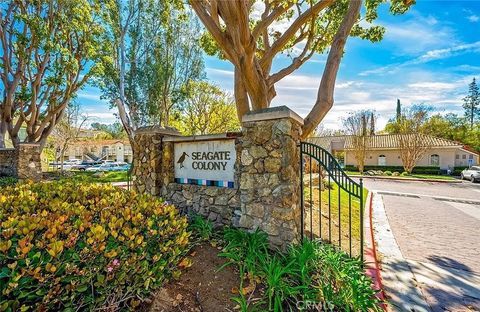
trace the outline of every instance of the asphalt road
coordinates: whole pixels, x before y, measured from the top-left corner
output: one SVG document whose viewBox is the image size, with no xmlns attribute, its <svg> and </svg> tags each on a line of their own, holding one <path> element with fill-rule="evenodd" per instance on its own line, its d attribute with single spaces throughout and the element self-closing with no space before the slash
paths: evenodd
<svg viewBox="0 0 480 312">
<path fill-rule="evenodd" d="M 364 179 L 365 186 L 370 190 L 382 195 L 386 213 L 392 231 L 403 256 L 407 261 L 424 296 L 432 311 L 480 311 L 480 183 L 473 184 L 469 182 L 459 183 L 445 183 L 377 180 L 371 179 Z"/>
</svg>

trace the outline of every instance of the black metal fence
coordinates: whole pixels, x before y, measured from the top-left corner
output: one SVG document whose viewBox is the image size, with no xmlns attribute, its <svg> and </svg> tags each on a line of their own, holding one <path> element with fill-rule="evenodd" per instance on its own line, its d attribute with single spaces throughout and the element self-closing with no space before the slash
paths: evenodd
<svg viewBox="0 0 480 312">
<path fill-rule="evenodd" d="M 363 219 L 364 199 L 362 178 L 358 184 L 346 174 L 337 161 L 328 151 L 317 145 L 307 142 L 301 142 L 300 146 L 301 206 L 301 234 L 302 238 L 318 239 L 336 245 L 351 256 L 360 256 L 363 261 Z"/>
</svg>

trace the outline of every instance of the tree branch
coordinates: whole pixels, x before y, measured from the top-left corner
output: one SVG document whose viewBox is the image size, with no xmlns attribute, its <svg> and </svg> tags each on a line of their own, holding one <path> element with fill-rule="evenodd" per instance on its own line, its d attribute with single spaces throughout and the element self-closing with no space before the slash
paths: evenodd
<svg viewBox="0 0 480 312">
<path fill-rule="evenodd" d="M 334 37 L 322 77 L 317 96 L 317 100 L 312 109 L 305 119 L 303 129 L 302 138 L 306 137 L 311 133 L 324 117 L 333 105 L 334 100 L 333 97 L 336 78 L 346 42 L 352 28 L 358 18 L 360 11 L 362 0 L 351 0 L 347 11 Z"/>
<path fill-rule="evenodd" d="M 329 6 L 335 2 L 335 0 L 322 0 L 317 3 L 311 7 L 299 16 L 282 35 L 282 36 L 273 43 L 271 49 L 267 50 L 265 54 L 260 61 L 260 65 L 264 68 L 265 64 L 270 63 L 274 56 L 281 51 L 285 46 L 295 35 L 300 28 L 305 24 L 308 19 L 312 18 L 316 15 L 322 10 Z M 358 0 L 351 0 L 356 1 Z"/>
</svg>

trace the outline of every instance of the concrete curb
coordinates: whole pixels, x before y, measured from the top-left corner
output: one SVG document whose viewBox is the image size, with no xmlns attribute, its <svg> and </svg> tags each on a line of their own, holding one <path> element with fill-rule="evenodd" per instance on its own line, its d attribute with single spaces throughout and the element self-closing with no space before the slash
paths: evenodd
<svg viewBox="0 0 480 312">
<path fill-rule="evenodd" d="M 372 192 L 373 196 L 372 205 L 372 212 L 373 226 L 376 240 L 375 241 L 381 262 L 381 274 L 385 292 L 389 299 L 389 310 L 394 311 L 404 311 L 431 312 L 430 308 L 424 297 L 412 271 L 407 261 L 403 256 L 390 227 L 389 223 L 381 196 L 375 192 Z"/>
<path fill-rule="evenodd" d="M 372 219 L 372 198 L 373 200 L 372 192 L 369 192 L 366 200 L 367 206 L 365 210 L 364 219 L 364 228 L 365 246 L 364 250 L 365 270 L 365 274 L 371 278 L 373 282 L 372 288 L 377 292 L 376 297 L 383 302 L 385 302 L 386 298 L 382 281 L 380 269 L 380 265 L 378 259 L 376 251 L 376 247 L 374 237 Z M 387 309 L 387 304 L 381 304 L 380 306 L 385 312 Z"/>
<path fill-rule="evenodd" d="M 407 181 L 428 182 L 449 183 L 462 183 L 462 180 L 444 180 L 430 179 L 410 178 L 399 178 L 395 177 L 379 176 L 374 176 L 354 175 L 348 175 L 352 178 L 362 178 L 373 179 L 386 180 L 403 181 Z"/>
</svg>

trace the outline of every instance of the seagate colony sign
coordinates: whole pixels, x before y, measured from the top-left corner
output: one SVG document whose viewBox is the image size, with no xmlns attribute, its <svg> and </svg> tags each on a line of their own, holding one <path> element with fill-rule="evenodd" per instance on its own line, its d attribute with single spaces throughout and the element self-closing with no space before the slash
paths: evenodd
<svg viewBox="0 0 480 312">
<path fill-rule="evenodd" d="M 191 184 L 226 187 L 234 187 L 234 168 L 236 156 L 235 143 L 235 139 L 228 139 L 226 140 L 196 141 L 190 142 L 177 142 L 174 144 L 175 166 L 175 183 Z"/>
</svg>

